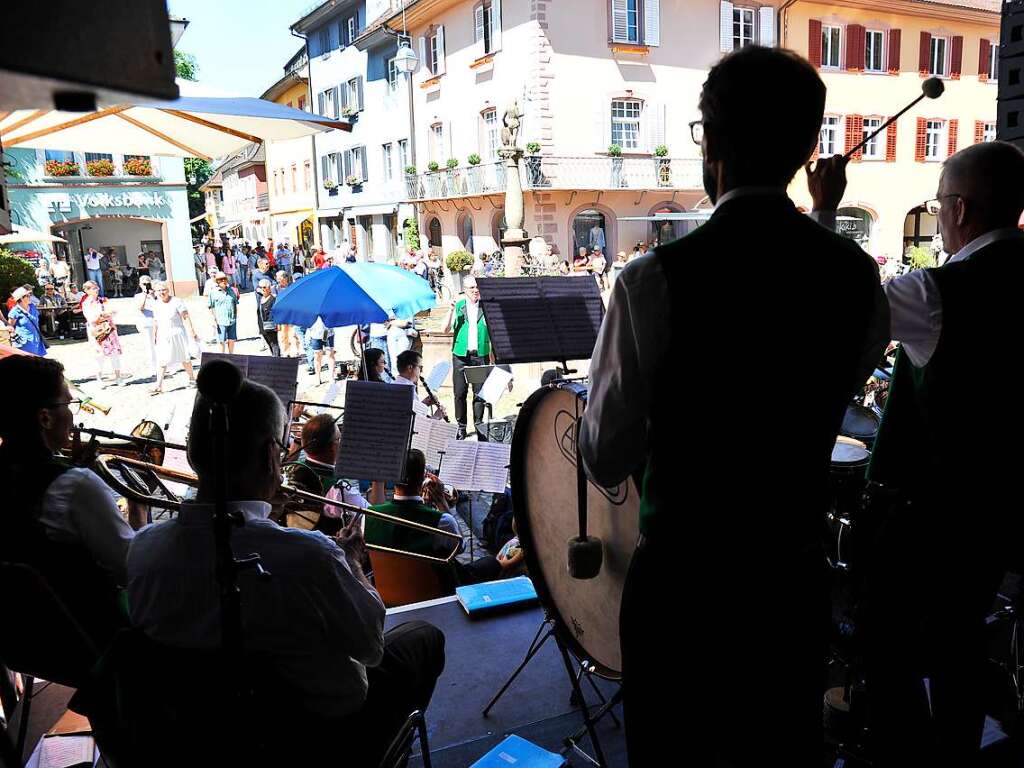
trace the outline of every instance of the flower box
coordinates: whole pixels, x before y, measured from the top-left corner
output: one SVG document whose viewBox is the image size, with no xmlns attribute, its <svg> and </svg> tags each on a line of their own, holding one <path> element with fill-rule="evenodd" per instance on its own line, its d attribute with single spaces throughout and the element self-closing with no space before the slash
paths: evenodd
<svg viewBox="0 0 1024 768">
<path fill-rule="evenodd" d="M 46 160 L 45 165 L 45 171 L 47 176 L 54 177 L 59 177 L 80 176 L 80 168 L 77 162 L 71 161 Z"/>
<path fill-rule="evenodd" d="M 152 164 L 149 158 L 127 158 L 124 162 L 123 166 L 125 175 L 136 176 L 144 176 L 148 177 L 153 175 Z"/>
<path fill-rule="evenodd" d="M 113 176 L 115 168 L 112 162 L 106 159 L 99 159 L 86 162 L 86 170 L 90 176 L 101 177 L 108 177 Z"/>
</svg>

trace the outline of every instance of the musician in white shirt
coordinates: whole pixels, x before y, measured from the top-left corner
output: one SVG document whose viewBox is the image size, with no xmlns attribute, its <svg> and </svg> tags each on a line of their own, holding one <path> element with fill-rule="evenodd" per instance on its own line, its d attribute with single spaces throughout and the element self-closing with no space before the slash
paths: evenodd
<svg viewBox="0 0 1024 768">
<path fill-rule="evenodd" d="M 418 388 L 423 367 L 422 357 L 419 353 L 412 350 L 407 350 L 399 355 L 397 359 L 398 375 L 393 383 L 398 384 L 408 385 Z M 445 418 L 446 411 L 440 403 L 431 393 L 421 399 L 422 405 L 435 407 L 435 416 L 439 418 Z"/>
</svg>

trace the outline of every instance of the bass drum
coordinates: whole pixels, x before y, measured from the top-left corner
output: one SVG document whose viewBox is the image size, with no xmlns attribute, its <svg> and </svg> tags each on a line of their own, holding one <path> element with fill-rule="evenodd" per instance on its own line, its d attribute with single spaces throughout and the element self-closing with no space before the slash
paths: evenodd
<svg viewBox="0 0 1024 768">
<path fill-rule="evenodd" d="M 639 495 L 632 479 L 608 490 L 588 483 L 588 534 L 603 540 L 603 565 L 595 579 L 581 580 L 570 577 L 567 567 L 569 539 L 579 534 L 577 505 L 576 440 L 577 413 L 582 414 L 586 404 L 587 387 L 567 382 L 536 390 L 524 404 L 517 419 L 512 442 L 511 468 L 514 515 L 529 573 L 541 601 L 574 655 L 595 665 L 597 673 L 609 679 L 621 678 L 621 657 L 619 637 L 619 609 L 626 575 L 638 538 Z"/>
</svg>

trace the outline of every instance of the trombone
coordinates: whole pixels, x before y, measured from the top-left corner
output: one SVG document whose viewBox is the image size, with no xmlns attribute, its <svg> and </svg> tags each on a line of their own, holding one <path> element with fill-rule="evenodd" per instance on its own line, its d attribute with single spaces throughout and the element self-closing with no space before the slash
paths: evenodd
<svg viewBox="0 0 1024 768">
<path fill-rule="evenodd" d="M 142 504 L 160 508 L 179 510 L 183 500 L 174 494 L 160 481 L 161 476 L 173 482 L 194 486 L 198 486 L 198 478 L 194 474 L 180 471 L 126 456 L 103 453 L 95 458 L 95 470 L 112 489 L 129 500 Z M 453 549 L 445 556 L 435 556 L 379 545 L 366 543 L 367 549 L 416 558 L 432 562 L 449 564 L 462 547 L 462 536 L 423 524 L 324 497 L 283 483 L 280 487 L 280 495 L 284 500 L 284 504 L 302 508 L 323 510 L 325 504 L 356 514 L 362 514 L 424 533 L 453 540 Z M 144 481 L 135 482 L 118 477 L 117 464 L 127 478 L 138 477 L 138 472 L 148 473 L 169 497 L 163 498 L 146 493 L 139 488 L 147 486 Z"/>
</svg>

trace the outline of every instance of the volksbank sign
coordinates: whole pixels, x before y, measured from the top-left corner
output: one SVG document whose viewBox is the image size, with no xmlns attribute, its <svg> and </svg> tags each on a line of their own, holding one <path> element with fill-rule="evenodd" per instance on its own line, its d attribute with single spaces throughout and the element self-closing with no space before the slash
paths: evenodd
<svg viewBox="0 0 1024 768">
<path fill-rule="evenodd" d="M 168 205 L 167 199 L 162 193 L 156 192 L 132 191 L 112 193 L 98 193 L 72 194 L 71 197 L 79 207 L 100 208 L 145 207 L 162 207 Z"/>
</svg>

